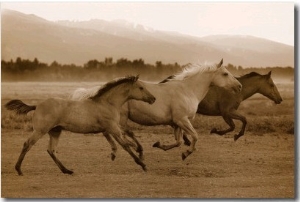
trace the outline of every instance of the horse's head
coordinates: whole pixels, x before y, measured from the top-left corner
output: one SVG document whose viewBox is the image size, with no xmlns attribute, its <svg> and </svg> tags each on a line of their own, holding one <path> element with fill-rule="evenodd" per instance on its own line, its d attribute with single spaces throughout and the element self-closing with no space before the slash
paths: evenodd
<svg viewBox="0 0 300 202">
<path fill-rule="evenodd" d="M 271 77 L 271 71 L 267 74 L 262 76 L 262 81 L 258 91 L 263 95 L 274 101 L 276 104 L 280 104 L 283 101 L 278 90 Z"/>
<path fill-rule="evenodd" d="M 217 67 L 214 73 L 214 76 L 211 84 L 217 86 L 222 87 L 235 93 L 237 93 L 241 91 L 242 87 L 241 83 L 223 66 L 222 67 L 223 62 L 223 58 L 218 65 L 217 63 L 216 66 Z"/>
<path fill-rule="evenodd" d="M 148 91 L 143 83 L 144 82 L 142 82 L 138 80 L 139 76 L 134 77 L 136 78 L 132 85 L 132 88 L 130 90 L 129 95 L 130 93 L 130 98 L 138 100 L 141 100 L 150 104 L 153 104 L 155 102 L 156 98 Z"/>
</svg>

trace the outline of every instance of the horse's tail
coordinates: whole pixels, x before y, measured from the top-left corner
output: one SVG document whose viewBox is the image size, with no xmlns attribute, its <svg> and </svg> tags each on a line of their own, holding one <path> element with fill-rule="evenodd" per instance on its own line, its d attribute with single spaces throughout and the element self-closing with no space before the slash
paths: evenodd
<svg viewBox="0 0 300 202">
<path fill-rule="evenodd" d="M 33 106 L 28 105 L 24 103 L 20 100 L 13 100 L 9 101 L 9 102 L 5 104 L 6 109 L 10 110 L 14 110 L 17 114 L 27 114 L 28 112 L 36 109 L 36 106 L 33 105 Z"/>
</svg>

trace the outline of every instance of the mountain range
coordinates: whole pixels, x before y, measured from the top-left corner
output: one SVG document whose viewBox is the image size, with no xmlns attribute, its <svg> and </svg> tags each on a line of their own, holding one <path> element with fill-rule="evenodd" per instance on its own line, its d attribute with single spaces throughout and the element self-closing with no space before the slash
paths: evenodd
<svg viewBox="0 0 300 202">
<path fill-rule="evenodd" d="M 225 65 L 229 63 L 237 66 L 248 67 L 256 67 L 289 66 L 294 67 L 294 47 L 284 44 L 253 36 L 239 35 L 212 35 L 204 37 L 197 37 L 178 33 L 157 30 L 141 25 L 128 22 L 123 20 L 107 21 L 98 19 L 94 19 L 87 21 L 49 21 L 32 14 L 25 14 L 11 10 L 2 10 L 1 15 L 1 28 L 2 40 L 1 38 L 2 59 L 7 61 L 19 57 L 23 59 L 32 59 L 36 58 L 42 62 L 51 63 L 55 61 L 62 64 L 71 64 L 82 65 L 90 60 L 104 61 L 105 57 L 111 57 L 115 60 L 122 58 L 126 58 L 130 60 L 138 59 L 142 58 L 146 63 L 155 64 L 157 60 L 165 64 L 177 62 L 182 65 L 189 63 L 218 62 L 223 58 Z"/>
</svg>

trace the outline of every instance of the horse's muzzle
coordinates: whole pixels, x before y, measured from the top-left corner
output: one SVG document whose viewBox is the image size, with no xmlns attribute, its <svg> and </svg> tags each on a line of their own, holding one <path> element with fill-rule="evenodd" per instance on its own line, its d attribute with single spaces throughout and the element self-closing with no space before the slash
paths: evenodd
<svg viewBox="0 0 300 202">
<path fill-rule="evenodd" d="M 150 104 L 153 104 L 156 100 L 156 98 L 154 97 L 150 97 L 147 102 Z"/>
<path fill-rule="evenodd" d="M 238 93 L 241 92 L 242 88 L 242 85 L 240 84 L 237 86 L 232 87 L 232 89 L 234 93 Z"/>
<path fill-rule="evenodd" d="M 283 101 L 281 97 L 280 99 L 278 99 L 274 101 L 276 103 L 274 104 L 279 104 Z"/>
</svg>

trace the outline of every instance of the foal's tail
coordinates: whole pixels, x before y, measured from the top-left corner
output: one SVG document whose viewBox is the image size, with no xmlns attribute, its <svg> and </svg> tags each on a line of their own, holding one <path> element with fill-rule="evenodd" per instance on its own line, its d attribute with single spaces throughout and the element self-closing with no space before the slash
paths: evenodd
<svg viewBox="0 0 300 202">
<path fill-rule="evenodd" d="M 10 110 L 14 110 L 17 114 L 27 114 L 28 112 L 36 109 L 36 106 L 31 106 L 24 103 L 20 100 L 13 100 L 9 101 L 9 102 L 5 104 L 6 109 Z"/>
</svg>

